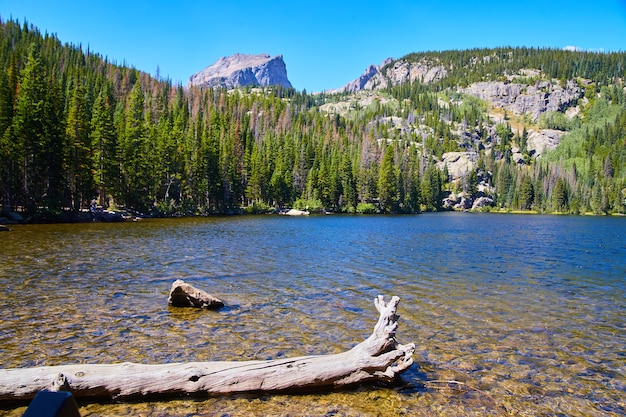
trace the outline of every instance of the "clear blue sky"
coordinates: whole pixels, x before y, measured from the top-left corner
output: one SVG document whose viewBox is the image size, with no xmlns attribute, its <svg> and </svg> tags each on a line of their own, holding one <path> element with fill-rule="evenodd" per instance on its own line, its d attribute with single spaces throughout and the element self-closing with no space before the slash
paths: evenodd
<svg viewBox="0 0 626 417">
<path fill-rule="evenodd" d="M 158 66 L 161 75 L 186 85 L 189 76 L 211 64 L 221 57 L 235 53 L 283 55 L 289 78 L 296 89 L 311 92 L 340 87 L 360 75 L 369 64 L 379 64 L 387 57 L 397 58 L 413 52 L 505 46 L 520 46 L 562 48 L 568 46 L 608 52 L 626 51 L 626 0 L 598 0 L 591 2 L 548 0 L 489 1 L 485 0 L 369 1 L 365 0 L 303 1 L 217 1 L 111 0 L 99 2 L 87 0 L 0 0 L 0 15 L 4 21 L 12 18 L 35 25 L 43 33 L 55 33 L 62 42 L 81 45 L 117 63 L 124 63 L 155 75 Z"/>
</svg>

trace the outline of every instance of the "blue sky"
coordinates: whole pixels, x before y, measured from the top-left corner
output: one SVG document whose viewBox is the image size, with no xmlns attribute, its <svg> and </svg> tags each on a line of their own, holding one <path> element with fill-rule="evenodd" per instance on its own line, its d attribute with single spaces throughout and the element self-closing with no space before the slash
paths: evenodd
<svg viewBox="0 0 626 417">
<path fill-rule="evenodd" d="M 339 87 L 356 78 L 371 64 L 379 64 L 387 57 L 397 58 L 413 52 L 505 46 L 517 46 L 563 48 L 568 46 L 608 52 L 626 51 L 626 0 L 598 0 L 591 2 L 548 0 L 488 1 L 484 0 L 374 1 L 361 0 L 307 1 L 212 1 L 208 0 L 176 1 L 110 0 L 103 2 L 84 0 L 0 0 L 0 15 L 4 21 L 11 18 L 29 22 L 45 33 L 55 33 L 62 42 L 81 45 L 117 63 L 124 63 L 155 75 L 158 67 L 162 76 L 185 85 L 189 76 L 211 64 L 221 57 L 237 53 L 283 55 L 289 78 L 296 89 L 310 92 Z"/>
</svg>

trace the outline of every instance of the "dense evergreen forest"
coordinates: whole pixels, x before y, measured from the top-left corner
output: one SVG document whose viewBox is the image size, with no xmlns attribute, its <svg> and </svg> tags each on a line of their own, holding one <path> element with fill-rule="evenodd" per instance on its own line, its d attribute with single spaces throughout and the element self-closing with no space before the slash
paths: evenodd
<svg viewBox="0 0 626 417">
<path fill-rule="evenodd" d="M 114 62 L 80 46 L 64 44 L 54 35 L 44 34 L 30 24 L 4 20 L 0 25 L 0 208 L 7 212 L 20 212 L 28 218 L 46 220 L 87 209 L 94 198 L 102 208 L 130 210 L 147 215 L 196 215 L 244 212 L 266 212 L 285 207 L 353 213 L 413 213 L 445 209 L 442 200 L 452 192 L 473 197 L 488 195 L 493 203 L 484 210 L 526 210 L 567 213 L 626 213 L 626 94 L 624 88 L 626 55 L 525 48 L 484 49 L 410 54 L 405 61 L 434 61 L 449 68 L 447 76 L 432 83 L 409 82 L 380 89 L 365 105 L 354 94 L 313 94 L 275 87 L 232 90 L 186 87 Z M 530 68 L 540 70 L 543 78 L 576 81 L 585 88 L 578 115 L 566 118 L 562 112 L 545 113 L 537 122 L 505 114 L 504 122 L 492 122 L 485 102 L 457 91 L 477 81 L 501 80 L 508 74 Z M 557 148 L 533 159 L 525 150 L 527 127 L 559 129 L 567 132 Z M 456 179 L 439 162 L 445 152 L 461 152 L 470 149 L 478 153 L 477 167 Z M 327 112 L 328 104 L 349 103 L 345 112 Z M 525 156 L 522 162 L 511 157 L 514 146 Z M 463 131 L 472 132 L 479 142 L 467 143 Z M 424 136 L 405 126 L 419 126 Z"/>
</svg>

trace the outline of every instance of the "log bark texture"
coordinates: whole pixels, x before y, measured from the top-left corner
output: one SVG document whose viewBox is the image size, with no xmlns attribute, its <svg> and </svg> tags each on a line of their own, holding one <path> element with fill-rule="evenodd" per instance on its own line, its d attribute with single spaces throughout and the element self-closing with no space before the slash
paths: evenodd
<svg viewBox="0 0 626 417">
<path fill-rule="evenodd" d="M 225 395 L 237 393 L 292 392 L 335 389 L 365 382 L 378 381 L 391 381 L 411 366 L 415 344 L 400 345 L 396 340 L 398 297 L 394 297 L 387 303 L 381 295 L 375 299 L 375 305 L 380 315 L 373 332 L 367 339 L 349 350 L 338 354 L 289 358 L 265 361 L 237 361 L 148 364 L 127 363 L 105 364 L 83 364 L 0 370 L 0 401 L 16 401 L 32 399 L 40 390 L 59 390 L 70 391 L 76 398 L 111 398 L 162 397 L 191 394 L 207 396 Z"/>
</svg>

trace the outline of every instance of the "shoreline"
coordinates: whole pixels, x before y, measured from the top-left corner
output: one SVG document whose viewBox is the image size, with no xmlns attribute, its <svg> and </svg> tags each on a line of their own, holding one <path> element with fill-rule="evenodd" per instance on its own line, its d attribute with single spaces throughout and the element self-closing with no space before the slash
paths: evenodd
<svg viewBox="0 0 626 417">
<path fill-rule="evenodd" d="M 297 214 L 289 213 L 287 209 L 277 210 L 273 212 L 255 213 L 241 210 L 222 213 L 177 215 L 144 215 L 137 213 L 133 214 L 126 211 L 112 211 L 106 210 L 93 213 L 82 211 L 78 213 L 66 212 L 53 216 L 34 216 L 34 218 L 26 218 L 16 212 L 5 213 L 0 216 L 0 231 L 6 231 L 10 230 L 9 226 L 23 224 L 62 224 L 85 223 L 102 223 L 125 222 L 130 221 L 134 222 L 144 219 L 190 218 L 202 217 L 274 215 L 293 217 L 323 216 L 331 214 L 352 216 L 367 215 L 383 216 L 388 215 L 394 216 L 401 215 L 415 215 L 427 213 L 435 214 L 456 212 L 461 213 L 478 213 L 504 215 L 508 214 L 523 215 L 570 216 L 599 217 L 626 217 L 626 213 L 618 213 L 598 214 L 591 212 L 578 213 L 550 212 L 542 212 L 534 210 L 483 209 L 479 210 L 454 210 L 424 211 L 417 213 L 368 213 L 320 212 L 298 212 Z"/>
</svg>

